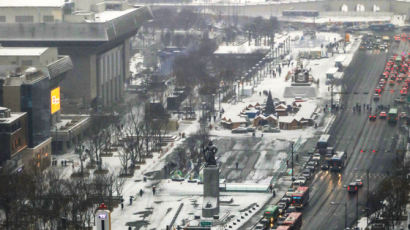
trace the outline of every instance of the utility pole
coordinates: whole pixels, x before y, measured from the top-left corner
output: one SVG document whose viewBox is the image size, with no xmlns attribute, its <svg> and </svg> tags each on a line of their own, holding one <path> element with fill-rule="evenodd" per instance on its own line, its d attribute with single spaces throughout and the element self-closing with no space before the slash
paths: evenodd
<svg viewBox="0 0 410 230">
<path fill-rule="evenodd" d="M 344 224 L 346 230 L 347 227 L 347 202 L 344 202 L 345 209 L 345 213 Z"/>
<path fill-rule="evenodd" d="M 292 185 L 293 187 L 294 175 L 294 163 L 293 159 L 294 149 L 294 142 L 292 142 L 291 145 L 291 175 Z"/>
<path fill-rule="evenodd" d="M 369 224 L 369 182 L 370 184 L 369 177 L 369 170 L 368 168 L 366 172 L 367 178 L 367 194 L 366 209 L 366 217 L 367 217 L 366 221 L 367 225 L 366 226 L 370 225 Z"/>
<path fill-rule="evenodd" d="M 334 80 L 332 80 L 330 84 L 332 85 L 330 85 L 331 97 L 331 101 L 330 106 L 331 112 L 333 108 L 333 104 L 334 90 L 333 92 L 334 88 Z"/>
<path fill-rule="evenodd" d="M 356 191 L 356 226 L 358 226 L 358 221 L 359 223 L 358 216 L 358 194 L 359 196 L 358 191 Z"/>
</svg>

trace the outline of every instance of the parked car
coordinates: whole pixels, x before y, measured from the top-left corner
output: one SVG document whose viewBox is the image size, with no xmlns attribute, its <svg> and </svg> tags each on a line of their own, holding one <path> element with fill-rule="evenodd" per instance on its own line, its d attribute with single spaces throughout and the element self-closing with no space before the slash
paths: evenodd
<svg viewBox="0 0 410 230">
<path fill-rule="evenodd" d="M 301 180 L 295 180 L 293 183 L 294 186 L 301 186 L 305 185 L 305 182 L 307 181 Z"/>
<path fill-rule="evenodd" d="M 307 165 L 312 166 L 314 166 L 316 168 L 318 166 L 318 162 L 313 160 L 311 160 L 307 162 Z"/>
<path fill-rule="evenodd" d="M 308 180 L 303 176 L 299 176 L 298 178 L 297 176 L 297 180 L 301 180 L 306 182 Z"/>
<path fill-rule="evenodd" d="M 247 132 L 255 132 L 255 128 L 251 127 L 247 127 L 246 130 L 247 128 Z"/>
<path fill-rule="evenodd" d="M 328 170 L 329 168 L 330 167 L 326 164 L 322 164 L 321 166 L 321 170 Z"/>
<path fill-rule="evenodd" d="M 280 131 L 280 129 L 278 128 L 276 128 L 268 126 L 263 128 L 263 132 L 268 133 L 279 133 Z"/>
<path fill-rule="evenodd" d="M 296 207 L 292 206 L 290 206 L 286 209 L 286 213 L 288 213 L 297 212 Z"/>
<path fill-rule="evenodd" d="M 291 198 L 285 197 L 284 197 L 280 199 L 280 202 L 287 203 L 285 204 L 290 205 L 291 201 Z"/>
<path fill-rule="evenodd" d="M 312 159 L 312 160 L 319 161 L 320 161 L 321 157 L 320 153 L 314 153 Z"/>
<path fill-rule="evenodd" d="M 285 203 L 281 202 L 280 201 L 277 205 L 279 209 L 279 211 L 281 214 L 284 213 L 288 205 Z"/>
<path fill-rule="evenodd" d="M 241 127 L 237 127 L 239 128 L 232 129 L 232 131 L 230 132 L 235 133 L 247 133 L 248 132 L 247 128 Z"/>
<path fill-rule="evenodd" d="M 307 169 L 305 169 L 304 171 L 303 169 L 302 175 L 309 180 L 311 177 L 311 171 Z"/>
</svg>

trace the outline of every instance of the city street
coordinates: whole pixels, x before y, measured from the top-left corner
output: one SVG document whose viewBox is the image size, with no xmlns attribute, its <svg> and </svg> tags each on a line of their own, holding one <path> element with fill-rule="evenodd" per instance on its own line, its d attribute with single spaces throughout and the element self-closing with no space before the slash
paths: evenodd
<svg viewBox="0 0 410 230">
<path fill-rule="evenodd" d="M 368 116 L 370 112 L 353 113 L 352 108 L 357 102 L 361 105 L 371 103 L 374 113 L 375 104 L 372 98 L 374 88 L 378 85 L 379 76 L 382 72 L 387 58 L 394 53 L 400 53 L 408 50 L 408 44 L 406 40 L 399 44 L 393 43 L 388 53 L 369 51 L 358 51 L 350 66 L 346 69 L 343 81 L 345 94 L 342 102 L 346 109 L 339 113 L 330 131 L 331 137 L 330 146 L 334 146 L 336 150 L 346 150 L 348 157 L 347 164 L 340 177 L 327 171 L 318 172 L 310 186 L 311 191 L 309 204 L 304 212 L 302 229 L 344 229 L 344 202 L 347 202 L 347 225 L 352 226 L 356 218 L 356 199 L 355 195 L 350 196 L 347 191 L 346 185 L 360 177 L 364 184 L 358 193 L 358 215 L 365 215 L 366 201 L 366 190 L 369 182 L 370 191 L 374 191 L 378 183 L 392 171 L 392 161 L 395 157 L 395 149 L 391 149 L 392 140 L 397 135 L 400 122 L 395 126 L 388 124 L 386 120 L 378 119 L 374 122 L 370 122 Z M 393 100 L 399 96 L 400 86 L 387 86 L 378 104 L 394 107 Z M 366 173 L 369 169 L 369 181 L 367 181 Z M 331 202 L 337 204 L 332 206 Z"/>
</svg>

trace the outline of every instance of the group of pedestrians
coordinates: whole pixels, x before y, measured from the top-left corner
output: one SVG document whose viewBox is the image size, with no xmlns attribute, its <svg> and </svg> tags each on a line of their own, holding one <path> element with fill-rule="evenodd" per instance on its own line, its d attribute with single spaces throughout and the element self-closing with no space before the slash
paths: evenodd
<svg viewBox="0 0 410 230">
<path fill-rule="evenodd" d="M 131 206 L 133 202 L 134 198 L 134 196 L 130 196 L 129 199 L 129 205 Z M 152 186 L 152 193 L 155 197 L 156 193 L 156 186 L 154 186 L 156 185 Z M 142 189 L 140 189 L 139 192 L 138 191 L 140 197 L 142 197 L 144 193 L 144 190 Z M 125 208 L 124 207 L 124 199 L 121 199 L 121 209 Z"/>
</svg>

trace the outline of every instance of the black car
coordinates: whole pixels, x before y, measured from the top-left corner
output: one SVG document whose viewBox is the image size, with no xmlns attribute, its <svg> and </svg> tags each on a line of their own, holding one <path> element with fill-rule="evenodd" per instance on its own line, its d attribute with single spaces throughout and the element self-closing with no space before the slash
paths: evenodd
<svg viewBox="0 0 410 230">
<path fill-rule="evenodd" d="M 326 164 L 322 164 L 324 165 L 321 165 L 321 170 L 328 170 L 329 168 L 330 167 Z"/>
</svg>

